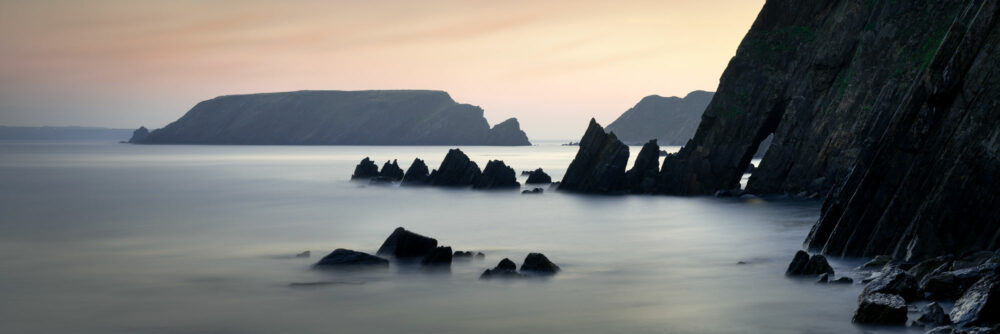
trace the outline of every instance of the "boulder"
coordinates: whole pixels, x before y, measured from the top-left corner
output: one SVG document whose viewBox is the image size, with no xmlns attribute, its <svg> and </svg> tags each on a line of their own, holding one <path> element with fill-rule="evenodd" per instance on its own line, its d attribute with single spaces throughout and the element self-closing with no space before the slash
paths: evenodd
<svg viewBox="0 0 1000 334">
<path fill-rule="evenodd" d="M 878 255 L 871 260 L 860 266 L 855 269 L 861 271 L 878 271 L 882 269 L 885 265 L 892 261 L 891 257 L 884 255 Z"/>
<path fill-rule="evenodd" d="M 542 254 L 538 253 L 529 253 L 527 256 L 521 266 L 521 272 L 529 272 L 541 275 L 554 275 L 560 271 L 559 267 Z"/>
<path fill-rule="evenodd" d="M 536 169 L 536 170 L 528 172 L 528 177 L 525 183 L 528 184 L 546 184 L 552 182 L 551 177 L 547 174 L 540 168 Z"/>
<path fill-rule="evenodd" d="M 388 161 L 383 165 L 382 169 L 379 173 L 379 176 L 387 179 L 393 181 L 398 181 L 402 180 L 404 176 L 404 172 L 399 166 L 397 160 L 393 160 L 391 163 Z"/>
<path fill-rule="evenodd" d="M 904 325 L 907 320 L 907 309 L 904 298 L 898 295 L 878 293 L 864 294 L 851 321 L 858 324 L 877 325 Z"/>
<path fill-rule="evenodd" d="M 950 313 L 951 321 L 960 326 L 969 326 L 990 325 L 997 324 L 1000 320 L 1000 275 L 996 274 L 992 274 L 982 278 L 969 288 L 956 302 Z"/>
<path fill-rule="evenodd" d="M 366 157 L 357 165 L 351 177 L 352 180 L 361 179 L 369 179 L 378 176 L 378 167 L 373 161 Z"/>
<path fill-rule="evenodd" d="M 524 190 L 523 189 L 522 194 L 540 194 L 544 192 L 545 191 L 541 188 L 533 188 L 535 189 L 528 190 Z"/>
<path fill-rule="evenodd" d="M 422 261 L 421 264 L 427 266 L 450 266 L 452 262 L 453 258 L 452 247 L 437 247 L 429 253 Z"/>
<path fill-rule="evenodd" d="M 942 326 L 949 325 L 951 322 L 949 317 L 938 303 L 932 302 L 923 308 L 921 316 L 915 321 L 915 325 L 926 328 L 936 328 Z"/>
<path fill-rule="evenodd" d="M 376 254 L 383 256 L 393 256 L 397 258 L 404 258 L 423 257 L 428 255 L 437 248 L 437 240 L 408 231 L 402 227 L 398 227 L 393 232 L 384 242 L 379 249 Z"/>
<path fill-rule="evenodd" d="M 500 160 L 490 160 L 479 176 L 475 180 L 472 187 L 474 189 L 492 189 L 515 188 L 520 187 L 520 183 L 516 179 L 515 171 Z"/>
<path fill-rule="evenodd" d="M 920 281 L 929 274 L 935 271 L 943 265 L 950 263 L 952 261 L 953 257 L 949 255 L 945 255 L 928 259 L 920 262 L 907 270 L 907 273 L 915 278 L 918 282 Z"/>
<path fill-rule="evenodd" d="M 578 151 L 574 159 L 570 164 L 559 186 L 559 190 L 574 192 L 607 194 L 621 192 L 624 187 L 625 169 L 628 161 L 629 151 L 628 146 L 619 141 L 614 133 L 606 133 L 602 127 L 592 118 L 580 143 Z"/>
<path fill-rule="evenodd" d="M 826 273 L 833 275 L 835 270 L 828 264 L 825 256 L 817 254 L 817 255 L 810 256 L 805 252 L 800 250 L 795 255 L 792 261 L 789 265 L 786 271 L 786 276 L 814 276 Z"/>
<path fill-rule="evenodd" d="M 422 185 L 427 183 L 429 175 L 428 167 L 423 160 L 416 158 L 404 174 L 400 185 Z"/>
<path fill-rule="evenodd" d="M 963 289 L 961 283 L 953 273 L 947 272 L 937 273 L 926 276 L 920 283 L 920 290 L 926 300 L 947 300 L 959 298 L 962 294 Z"/>
<path fill-rule="evenodd" d="M 317 268 L 339 268 L 362 267 L 388 267 L 389 261 L 385 259 L 365 253 L 344 249 L 337 249 L 324 257 L 313 266 Z"/>
<path fill-rule="evenodd" d="M 481 174 L 481 171 L 476 163 L 472 161 L 459 149 L 450 149 L 439 168 L 431 173 L 428 178 L 428 184 L 436 186 L 471 186 Z"/>
<path fill-rule="evenodd" d="M 625 187 L 632 193 L 647 194 L 652 193 L 656 190 L 659 171 L 659 147 L 656 139 L 652 139 L 643 145 L 637 157 L 633 166 L 625 175 Z"/>
<path fill-rule="evenodd" d="M 524 277 L 524 275 L 517 272 L 516 269 L 516 264 L 510 260 L 506 258 L 500 261 L 496 267 L 492 269 L 487 269 L 480 277 L 480 279 L 507 278 L 517 278 Z"/>
<path fill-rule="evenodd" d="M 898 295 L 903 297 L 906 301 L 911 301 L 919 297 L 917 282 L 914 278 L 901 269 L 889 266 L 879 275 L 866 285 L 862 294 L 867 295 L 877 293 Z"/>
</svg>

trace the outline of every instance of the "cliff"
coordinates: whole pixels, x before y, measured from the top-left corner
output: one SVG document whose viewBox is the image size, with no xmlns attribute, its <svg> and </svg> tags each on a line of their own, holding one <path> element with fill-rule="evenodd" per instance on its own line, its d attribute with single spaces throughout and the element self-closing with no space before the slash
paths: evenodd
<svg viewBox="0 0 1000 334">
<path fill-rule="evenodd" d="M 641 145 L 652 139 L 656 139 L 660 144 L 668 146 L 678 146 L 686 144 L 693 136 L 698 127 L 701 117 L 712 98 L 713 93 L 704 91 L 693 91 L 683 98 L 675 97 L 664 97 L 656 95 L 647 96 L 620 116 L 606 127 L 607 131 L 614 132 L 620 140 L 629 145 Z"/>
<path fill-rule="evenodd" d="M 445 91 L 400 90 L 396 91 L 305 91 L 224 96 L 201 102 L 179 119 L 163 128 L 151 131 L 145 138 L 131 142 L 145 144 L 241 144 L 264 145 L 531 145 L 515 118 L 510 119 L 491 129 L 479 107 L 455 102 Z"/>
</svg>

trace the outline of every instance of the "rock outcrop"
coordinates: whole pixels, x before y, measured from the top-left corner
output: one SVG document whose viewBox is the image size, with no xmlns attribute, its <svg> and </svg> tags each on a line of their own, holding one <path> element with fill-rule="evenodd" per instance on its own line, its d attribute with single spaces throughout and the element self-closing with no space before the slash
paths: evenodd
<svg viewBox="0 0 1000 334">
<path fill-rule="evenodd" d="M 520 183 L 516 179 L 516 174 L 514 169 L 504 164 L 504 162 L 499 160 L 490 160 L 480 175 L 476 178 L 473 184 L 473 189 L 491 189 L 514 188 L 520 187 Z"/>
<path fill-rule="evenodd" d="M 980 325 L 992 325 L 1000 323 L 1000 275 L 994 274 L 981 279 L 966 291 L 964 295 L 957 301 L 951 311 L 950 315 L 951 321 L 961 326 Z"/>
<path fill-rule="evenodd" d="M 647 194 L 656 191 L 659 168 L 659 146 L 656 139 L 653 139 L 644 144 L 637 157 L 632 168 L 625 175 L 625 179 L 626 187 L 633 193 Z"/>
<path fill-rule="evenodd" d="M 529 253 L 522 264 L 520 269 L 522 273 L 527 272 L 533 273 L 539 275 L 554 275 L 560 271 L 559 267 L 548 259 L 545 255 L 538 253 Z"/>
<path fill-rule="evenodd" d="M 373 178 L 379 176 L 378 166 L 370 159 L 366 156 L 356 167 L 351 177 L 352 180 L 364 179 L 368 179 Z"/>
<path fill-rule="evenodd" d="M 701 117 L 713 96 L 713 92 L 699 91 L 693 91 L 683 98 L 652 95 L 645 97 L 607 126 L 607 131 L 616 133 L 623 142 L 630 145 L 638 145 L 654 138 L 665 145 L 672 146 L 683 145 L 692 138 L 698 127 Z"/>
<path fill-rule="evenodd" d="M 807 253 L 803 251 L 797 251 L 786 270 L 786 276 L 817 276 L 823 274 L 834 275 L 834 270 L 828 263 L 826 259 L 823 255 L 816 254 L 811 256 Z"/>
<path fill-rule="evenodd" d="M 435 239 L 420 235 L 407 230 L 402 227 L 398 227 L 393 232 L 384 242 L 376 253 L 377 255 L 386 256 L 392 256 L 398 258 L 405 258 L 424 257 L 432 253 L 437 247 L 437 240 Z"/>
<path fill-rule="evenodd" d="M 379 177 L 394 181 L 398 181 L 402 180 L 404 176 L 404 172 L 399 166 L 397 161 L 393 160 L 391 163 L 388 161 L 383 165 L 382 169 L 379 173 Z"/>
<path fill-rule="evenodd" d="M 452 262 L 453 258 L 452 247 L 437 247 L 430 252 L 421 262 L 422 265 L 429 266 L 449 266 Z"/>
<path fill-rule="evenodd" d="M 863 291 L 863 294 L 883 293 L 886 294 L 898 295 L 902 297 L 907 301 L 912 301 L 919 297 L 917 283 L 915 279 L 904 271 L 898 268 L 892 267 L 885 270 L 877 277 L 866 285 Z"/>
<path fill-rule="evenodd" d="M 135 130 L 129 140 L 129 143 L 138 143 L 144 141 L 149 134 L 149 130 L 146 127 L 142 126 L 141 127 Z"/>
<path fill-rule="evenodd" d="M 852 320 L 854 323 L 874 325 L 904 325 L 907 320 L 907 308 L 904 299 L 897 295 L 876 293 L 872 294 L 863 295 Z"/>
<path fill-rule="evenodd" d="M 455 102 L 446 92 L 418 90 L 386 90 L 382 91 L 304 91 L 222 96 L 199 103 L 179 119 L 163 128 L 152 131 L 144 138 L 132 143 L 151 144 L 239 144 L 262 145 L 531 145 L 515 118 L 504 121 L 491 129 L 479 107 Z"/>
<path fill-rule="evenodd" d="M 429 169 L 423 160 L 416 158 L 406 171 L 401 182 L 401 185 L 422 185 L 427 183 L 429 175 Z"/>
<path fill-rule="evenodd" d="M 459 149 L 450 149 L 439 168 L 433 171 L 428 178 L 428 184 L 436 186 L 471 186 L 479 178 L 481 171 L 476 163 L 472 161 Z"/>
<path fill-rule="evenodd" d="M 491 269 L 487 269 L 482 275 L 481 273 L 480 279 L 510 278 L 519 278 L 525 276 L 517 272 L 517 267 L 515 263 L 507 258 L 504 258 L 499 262 L 497 266 Z"/>
<path fill-rule="evenodd" d="M 337 249 L 324 257 L 313 266 L 317 268 L 341 268 L 364 267 L 388 267 L 389 261 L 385 259 L 365 253 L 344 249 Z"/>
<path fill-rule="evenodd" d="M 606 133 L 602 127 L 593 119 L 591 119 L 588 128 L 580 142 L 578 152 L 568 168 L 562 180 L 558 189 L 566 191 L 586 193 L 600 193 L 604 194 L 623 191 L 624 187 L 625 168 L 628 161 L 629 151 L 628 147 L 616 138 L 615 133 Z"/>
<path fill-rule="evenodd" d="M 540 168 L 533 171 L 528 172 L 528 177 L 525 183 L 528 184 L 544 184 L 551 183 L 552 181 L 551 177 Z"/>
</svg>

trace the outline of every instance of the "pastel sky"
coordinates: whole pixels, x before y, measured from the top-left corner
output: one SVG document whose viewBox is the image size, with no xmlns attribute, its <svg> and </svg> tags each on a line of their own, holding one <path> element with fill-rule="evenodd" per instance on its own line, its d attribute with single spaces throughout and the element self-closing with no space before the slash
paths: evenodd
<svg viewBox="0 0 1000 334">
<path fill-rule="evenodd" d="M 579 138 L 591 116 L 606 125 L 646 95 L 682 96 L 693 90 L 715 90 L 720 76 L 765 0 L 556 1 L 480 0 L 233 1 L 45 0 L 19 1 L 0 0 L 0 125 L 77 125 L 134 128 L 140 125 L 159 128 L 176 119 L 198 102 L 220 95 L 297 90 L 435 89 L 447 91 L 459 102 L 482 106 L 491 125 L 516 116 L 531 139 Z"/>
</svg>

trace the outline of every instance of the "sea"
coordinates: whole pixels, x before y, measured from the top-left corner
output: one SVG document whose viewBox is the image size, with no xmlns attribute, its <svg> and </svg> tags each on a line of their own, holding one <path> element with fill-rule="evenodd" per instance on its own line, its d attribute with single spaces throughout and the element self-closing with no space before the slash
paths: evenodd
<svg viewBox="0 0 1000 334">
<path fill-rule="evenodd" d="M 435 169 L 451 146 L 280 146 L 134 145 L 109 142 L 0 142 L 0 333 L 726 333 L 842 333 L 907 331 L 901 328 L 858 327 L 851 323 L 861 285 L 817 285 L 814 278 L 785 278 L 784 271 L 820 213 L 821 201 L 770 197 L 725 198 L 648 195 L 608 196 L 569 194 L 543 186 L 545 193 L 526 195 L 517 190 L 484 191 L 372 184 L 349 181 L 356 163 L 368 156 L 380 164 L 397 158 L 404 171 L 417 156 Z M 440 245 L 487 254 L 484 260 L 455 261 L 449 270 L 426 270 L 411 264 L 395 264 L 384 270 L 329 271 L 311 268 L 322 257 L 338 247 L 373 253 L 397 226 L 437 239 Z M 518 171 L 540 168 L 559 181 L 578 149 L 560 144 L 569 140 L 540 142 L 526 147 L 459 147 L 482 167 L 491 159 L 500 159 Z M 516 280 L 479 280 L 480 274 L 506 257 L 519 264 L 529 252 L 543 253 L 563 270 L 553 277 Z M 830 259 L 839 276 L 848 275 L 865 259 Z M 309 258 L 294 256 L 308 250 Z M 632 146 L 632 160 L 640 149 Z"/>
</svg>

